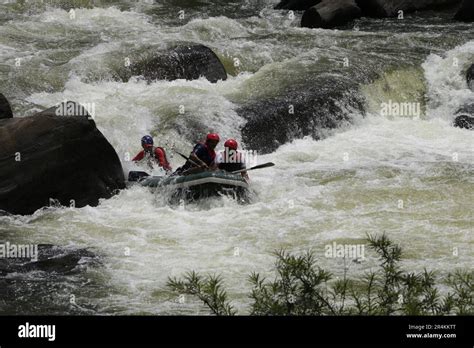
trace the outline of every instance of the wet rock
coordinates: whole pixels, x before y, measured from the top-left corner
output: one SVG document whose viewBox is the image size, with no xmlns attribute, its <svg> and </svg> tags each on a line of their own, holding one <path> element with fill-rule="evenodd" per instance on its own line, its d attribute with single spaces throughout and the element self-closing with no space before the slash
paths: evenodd
<svg viewBox="0 0 474 348">
<path fill-rule="evenodd" d="M 125 80 L 131 76 L 143 76 L 147 81 L 184 79 L 189 80 L 199 79 L 202 75 L 211 82 L 215 83 L 219 80 L 227 80 L 227 74 L 223 65 L 215 53 L 208 47 L 201 45 L 189 45 L 185 46 L 179 46 L 167 52 L 160 52 L 145 58 L 130 67 L 130 74 Z"/>
<path fill-rule="evenodd" d="M 454 121 L 454 126 L 457 127 L 465 129 L 474 129 L 474 103 L 470 103 L 463 106 L 456 112 L 456 117 Z"/>
<path fill-rule="evenodd" d="M 361 17 L 361 11 L 354 0 L 324 0 L 324 1 L 310 8 L 304 12 L 301 23 L 301 27 L 331 29 L 336 27 L 345 25 L 355 19 Z"/>
<path fill-rule="evenodd" d="M 28 258 L 0 258 L 0 315 L 73 315 L 96 314 L 95 305 L 88 303 L 96 288 L 106 288 L 107 284 L 97 284 L 88 274 L 87 270 L 101 265 L 101 257 L 89 250 L 58 246 L 47 244 L 41 244 L 37 246 L 37 259 L 32 260 Z M 81 295 L 85 300 L 81 300 Z"/>
<path fill-rule="evenodd" d="M 242 129 L 242 137 L 246 148 L 258 151 L 262 153 L 268 153 L 272 152 L 285 143 L 294 139 L 310 136 L 317 140 L 325 137 L 327 131 L 351 122 L 354 111 L 362 111 L 364 107 L 364 100 L 358 92 L 358 85 L 349 78 L 320 75 L 313 79 L 313 83 L 309 86 L 301 86 L 288 91 L 283 95 L 263 100 L 255 101 L 236 110 L 243 117 L 248 121 Z"/>
<path fill-rule="evenodd" d="M 74 116 L 69 114 L 67 109 L 57 108 L 33 116 L 0 120 L 0 209 L 15 214 L 31 214 L 38 209 L 52 203 L 67 206 L 83 207 L 87 205 L 96 206 L 101 198 L 109 198 L 119 189 L 125 188 L 124 176 L 120 160 L 116 152 L 97 128 L 92 118 L 88 116 Z M 74 114 L 73 110 L 68 110 Z"/>
<path fill-rule="evenodd" d="M 311 7 L 316 5 L 322 1 L 323 0 L 286 0 L 282 1 L 273 8 L 278 9 L 285 9 L 299 11 L 303 11 L 308 9 Z"/>
<path fill-rule="evenodd" d="M 408 13 L 420 10 L 435 10 L 446 7 L 453 7 L 459 4 L 460 0 L 355 0 L 361 9 L 364 16 L 384 18 L 385 17 L 398 17 L 399 11 L 403 11 L 404 13 Z"/>
<path fill-rule="evenodd" d="M 36 271 L 63 273 L 68 273 L 72 271 L 82 264 L 90 263 L 89 264 L 97 263 L 99 259 L 94 253 L 86 249 L 74 249 L 61 247 L 49 244 L 38 244 L 35 253 L 37 253 L 33 259 L 29 258 L 8 258 L 4 257 L 0 258 L 0 275 L 4 276 L 9 273 L 20 273 Z M 8 246 L 11 244 L 1 243 Z"/>
<path fill-rule="evenodd" d="M 469 87 L 473 92 L 474 90 L 474 64 L 472 65 L 471 65 L 467 71 L 466 75 L 467 83 Z"/>
<path fill-rule="evenodd" d="M 461 116 L 456 117 L 454 122 L 454 126 L 460 128 L 474 130 L 474 116 L 465 115 L 461 115 Z"/>
<path fill-rule="evenodd" d="M 474 1 L 472 0 L 463 0 L 463 1 L 460 8 L 453 19 L 461 21 L 466 22 L 473 22 L 474 20 Z"/>
<path fill-rule="evenodd" d="M 4 95 L 0 93 L 0 119 L 11 118 L 13 117 L 13 114 L 10 105 L 8 101 Z"/>
</svg>

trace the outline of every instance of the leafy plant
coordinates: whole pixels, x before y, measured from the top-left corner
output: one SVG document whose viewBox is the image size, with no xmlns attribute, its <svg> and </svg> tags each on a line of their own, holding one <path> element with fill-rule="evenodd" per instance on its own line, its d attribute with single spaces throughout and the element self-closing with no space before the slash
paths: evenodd
<svg viewBox="0 0 474 348">
<path fill-rule="evenodd" d="M 223 288 L 223 279 L 219 276 L 213 276 L 203 277 L 192 270 L 185 275 L 183 280 L 179 280 L 175 278 L 169 278 L 167 285 L 172 290 L 181 294 L 187 294 L 195 296 L 201 300 L 211 311 L 214 315 L 235 315 L 235 311 L 228 301 L 226 292 Z"/>
<path fill-rule="evenodd" d="M 379 268 L 375 271 L 367 273 L 360 280 L 347 279 L 346 266 L 343 279 L 333 279 L 333 275 L 317 266 L 314 254 L 310 251 L 298 257 L 283 250 L 275 252 L 276 277 L 272 282 L 253 272 L 249 277 L 249 281 L 252 286 L 250 315 L 276 315 L 280 316 L 309 315 L 445 315 L 454 314 L 465 315 L 474 313 L 473 301 L 474 293 L 473 272 L 459 271 L 448 275 L 445 283 L 451 290 L 444 297 L 440 295 L 439 285 L 443 283 L 438 281 L 435 273 L 425 270 L 421 273 L 407 272 L 398 265 L 402 258 L 402 249 L 384 234 L 380 236 L 368 236 L 368 245 L 380 258 Z M 196 296 L 216 315 L 235 315 L 236 313 L 229 301 L 220 276 L 203 277 L 193 271 L 186 274 L 182 280 L 169 279 L 168 286 L 174 292 Z"/>
</svg>

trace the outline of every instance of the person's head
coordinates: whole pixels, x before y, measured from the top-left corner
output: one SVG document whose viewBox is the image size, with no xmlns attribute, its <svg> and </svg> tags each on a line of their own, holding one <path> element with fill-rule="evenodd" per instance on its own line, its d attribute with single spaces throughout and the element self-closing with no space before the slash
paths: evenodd
<svg viewBox="0 0 474 348">
<path fill-rule="evenodd" d="M 211 149 L 215 149 L 220 140 L 219 135 L 215 133 L 211 133 L 207 135 L 206 139 L 206 143 Z"/>
<path fill-rule="evenodd" d="M 153 143 L 154 145 L 153 138 L 149 135 L 144 135 L 141 140 L 141 144 L 144 150 L 147 151 L 148 151 L 153 148 Z"/>
<path fill-rule="evenodd" d="M 229 139 L 224 143 L 224 147 L 225 147 L 227 151 L 232 150 L 236 151 L 238 148 L 238 144 L 236 140 L 234 139 Z"/>
</svg>

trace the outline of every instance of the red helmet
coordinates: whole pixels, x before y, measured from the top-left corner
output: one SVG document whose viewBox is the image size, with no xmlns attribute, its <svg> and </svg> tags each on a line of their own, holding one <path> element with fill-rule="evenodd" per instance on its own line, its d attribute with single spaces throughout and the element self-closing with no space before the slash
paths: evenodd
<svg viewBox="0 0 474 348">
<path fill-rule="evenodd" d="M 219 142 L 220 140 L 219 135 L 216 133 L 211 133 L 207 135 L 206 139 L 207 141 L 212 140 L 217 141 Z"/>
<path fill-rule="evenodd" d="M 236 140 L 232 139 L 229 139 L 225 142 L 224 147 L 234 150 L 237 150 L 238 146 L 238 144 Z"/>
</svg>

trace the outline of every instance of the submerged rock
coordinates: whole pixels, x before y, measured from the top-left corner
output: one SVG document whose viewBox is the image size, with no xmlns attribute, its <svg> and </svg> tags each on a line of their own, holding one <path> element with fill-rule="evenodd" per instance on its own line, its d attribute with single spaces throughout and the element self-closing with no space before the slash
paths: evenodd
<svg viewBox="0 0 474 348">
<path fill-rule="evenodd" d="M 473 130 L 474 128 L 474 116 L 465 115 L 461 115 L 461 116 L 456 117 L 454 122 L 454 126 L 460 128 Z"/>
<path fill-rule="evenodd" d="M 35 254 L 33 259 L 29 258 L 8 258 L 4 257 L 0 258 L 0 275 L 4 276 L 9 273 L 21 273 L 35 271 L 41 271 L 51 273 L 68 273 L 74 270 L 83 263 L 93 262 L 97 262 L 98 258 L 94 253 L 86 249 L 74 249 L 61 247 L 49 244 L 40 244 L 35 247 Z M 31 247 L 23 244 L 23 247 Z"/>
<path fill-rule="evenodd" d="M 189 45 L 187 46 L 179 46 L 167 52 L 160 52 L 145 58 L 137 63 L 130 66 L 130 74 L 126 80 L 132 76 L 143 76 L 147 81 L 184 79 L 189 80 L 199 79 L 202 75 L 211 82 L 215 83 L 219 80 L 227 80 L 227 74 L 222 63 L 214 52 L 208 47 L 201 45 Z"/>
<path fill-rule="evenodd" d="M 301 27 L 330 29 L 344 25 L 361 16 L 361 11 L 355 2 L 355 0 L 324 0 L 324 1 L 310 8 L 304 12 L 301 23 Z"/>
<path fill-rule="evenodd" d="M 457 127 L 465 129 L 474 129 L 474 103 L 470 103 L 472 104 L 467 104 L 460 108 L 456 113 L 456 117 L 454 121 L 454 126 Z"/>
<path fill-rule="evenodd" d="M 472 0 L 463 0 L 462 4 L 455 16 L 454 19 L 457 20 L 465 22 L 473 22 L 474 20 L 474 1 Z"/>
<path fill-rule="evenodd" d="M 311 136 L 317 140 L 323 138 L 327 130 L 336 128 L 351 122 L 354 111 L 362 111 L 364 106 L 364 100 L 358 91 L 358 85 L 351 80 L 346 78 L 319 75 L 315 78 L 311 86 L 302 87 L 287 91 L 284 95 L 254 102 L 246 105 L 236 111 L 248 121 L 242 130 L 242 137 L 246 148 L 268 154 L 289 141 L 306 136 Z"/>
<path fill-rule="evenodd" d="M 124 176 L 120 160 L 116 152 L 97 128 L 94 121 L 88 116 L 74 116 L 63 110 L 55 108 L 58 112 L 51 109 L 33 116 L 0 120 L 0 209 L 15 214 L 31 214 L 38 209 L 52 203 L 67 206 L 83 207 L 87 205 L 96 206 L 101 198 L 109 198 L 119 189 L 125 188 Z"/>
<path fill-rule="evenodd" d="M 11 118 L 13 117 L 13 114 L 10 105 L 8 101 L 3 94 L 0 93 L 0 119 Z"/>
<path fill-rule="evenodd" d="M 407 13 L 422 10 L 434 10 L 445 7 L 454 6 L 458 5 L 461 0 L 355 0 L 361 9 L 364 16 L 385 18 L 384 17 L 397 17 L 400 11 Z M 465 0 L 470 1 L 472 0 Z"/>
<path fill-rule="evenodd" d="M 96 314 L 95 306 L 90 301 L 96 288 L 105 288 L 109 285 L 102 283 L 97 283 L 97 279 L 91 278 L 88 270 L 92 267 L 101 266 L 101 257 L 89 250 L 69 247 L 62 247 L 49 244 L 41 244 L 37 246 L 37 254 L 32 261 L 30 258 L 0 258 L 0 315 L 73 315 Z M 7 245 L 5 241 L 0 241 L 0 244 Z M 24 244 L 17 247 L 25 247 Z"/>
</svg>

